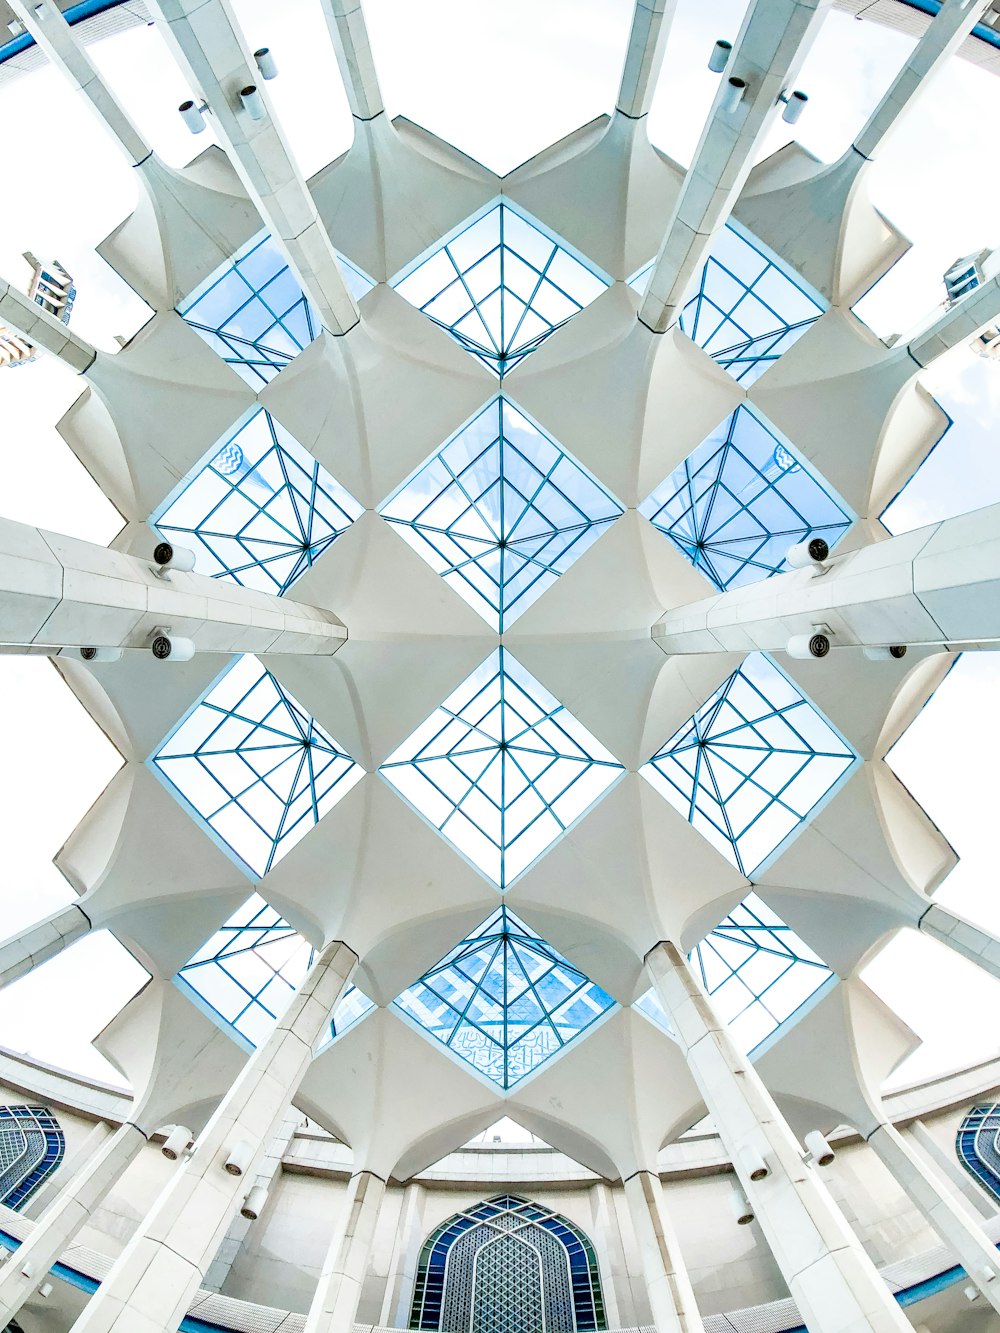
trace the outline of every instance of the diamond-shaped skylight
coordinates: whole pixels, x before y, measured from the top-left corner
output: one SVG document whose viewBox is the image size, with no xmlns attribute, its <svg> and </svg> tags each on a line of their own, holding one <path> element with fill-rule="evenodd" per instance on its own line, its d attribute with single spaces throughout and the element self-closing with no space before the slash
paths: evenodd
<svg viewBox="0 0 1000 1333">
<path fill-rule="evenodd" d="M 162 536 L 195 552 L 197 572 L 277 594 L 285 592 L 363 511 L 363 507 L 266 411 L 258 407 L 247 414 L 227 438 L 211 450 L 149 519 Z"/>
<path fill-rule="evenodd" d="M 682 311 L 679 327 L 746 388 L 804 334 L 805 330 L 825 311 L 826 303 L 818 293 L 814 293 L 788 266 L 767 251 L 748 231 L 730 222 L 719 232 L 701 276 L 698 290 Z M 645 292 L 653 266 L 652 261 L 635 273 L 628 284 L 641 294 Z"/>
<path fill-rule="evenodd" d="M 749 407 L 740 406 L 638 507 L 719 590 L 759 581 L 786 568 L 785 555 L 791 546 L 814 534 L 824 536 L 831 548 L 850 527 L 854 516 L 806 462 Z"/>
<path fill-rule="evenodd" d="M 402 537 L 500 633 L 556 580 L 624 510 L 587 471 L 503 397 L 498 397 L 469 422 L 379 508 L 384 518 L 397 525 Z"/>
<path fill-rule="evenodd" d="M 195 992 L 220 1024 L 227 1027 L 254 1047 L 260 1044 L 287 1007 L 295 991 L 304 978 L 315 954 L 308 942 L 257 894 L 253 894 L 181 969 L 177 977 Z M 339 1036 L 375 1005 L 353 985 L 348 987 L 331 1017 L 331 1036 Z"/>
<path fill-rule="evenodd" d="M 178 313 L 253 389 L 259 390 L 320 333 L 321 323 L 290 270 L 282 252 L 266 232 L 253 238 L 178 305 Z M 357 300 L 376 284 L 343 256 L 336 257 L 348 288 Z"/>
<path fill-rule="evenodd" d="M 503 906 L 393 1003 L 431 1036 L 445 1044 L 451 1052 L 506 1090 L 537 1069 L 613 1007 L 615 1002 Z"/>
<path fill-rule="evenodd" d="M 853 749 L 766 655 L 754 652 L 640 770 L 643 776 L 745 875 L 751 875 L 790 837 L 800 829 L 820 802 L 839 785 L 859 759 Z"/>
<path fill-rule="evenodd" d="M 551 333 L 599 296 L 611 281 L 571 252 L 567 246 L 507 203 L 498 203 L 464 224 L 391 282 L 404 298 L 450 332 L 457 342 L 500 377 L 513 369 Z"/>
<path fill-rule="evenodd" d="M 503 648 L 496 650 L 389 758 L 379 770 L 398 792 L 501 889 L 544 853 L 569 825 L 588 810 L 624 770 L 614 757 L 537 681 Z"/>
<path fill-rule="evenodd" d="M 149 758 L 151 767 L 202 825 L 253 879 L 262 876 L 360 780 L 364 772 L 252 655 L 242 656 L 216 681 Z"/>
</svg>

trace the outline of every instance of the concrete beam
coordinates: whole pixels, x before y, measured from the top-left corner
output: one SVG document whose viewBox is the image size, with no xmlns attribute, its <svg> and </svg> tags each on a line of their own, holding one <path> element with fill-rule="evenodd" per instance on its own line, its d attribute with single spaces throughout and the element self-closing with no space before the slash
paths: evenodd
<svg viewBox="0 0 1000 1333">
<path fill-rule="evenodd" d="M 907 350 L 919 367 L 925 368 L 937 358 L 961 344 L 969 342 L 985 327 L 996 323 L 1000 317 L 1000 272 L 935 318 L 930 325 L 909 340 Z"/>
<path fill-rule="evenodd" d="M 325 328 L 335 335 L 344 334 L 359 321 L 358 310 L 339 269 L 334 248 L 278 122 L 274 118 L 266 89 L 227 0 L 151 0 L 150 8 L 178 62 L 197 93 L 207 104 L 212 124 L 221 143 L 272 236 L 280 244 L 302 290 L 315 307 Z M 254 85 L 264 110 L 262 119 L 254 120 L 241 102 L 241 90 Z"/>
<path fill-rule="evenodd" d="M 977 648 L 1000 649 L 1000 505 L 994 505 L 831 558 L 826 571 L 816 576 L 809 570 L 795 570 L 670 611 L 652 628 L 653 639 L 667 654 L 784 649 L 792 636 L 812 633 L 814 626 L 827 625 L 832 646 L 932 645 L 952 649 Z"/>
<path fill-rule="evenodd" d="M 670 26 L 676 9 L 676 0 L 636 0 L 616 107 L 618 112 L 632 119 L 641 118 L 648 113 L 656 87 Z"/>
<path fill-rule="evenodd" d="M 322 9 L 327 22 L 352 115 L 359 120 L 368 121 L 383 113 L 384 107 L 372 54 L 366 22 L 360 0 L 321 0 Z"/>
<path fill-rule="evenodd" d="M 655 332 L 663 333 L 677 320 L 689 292 L 705 262 L 715 235 L 729 217 L 781 103 L 778 99 L 792 84 L 831 0 L 755 0 L 746 17 L 670 221 L 639 312 L 639 320 Z M 744 81 L 743 96 L 735 110 L 726 110 L 726 100 L 735 79 Z"/>
<path fill-rule="evenodd" d="M 0 278 L 0 326 L 7 326 L 32 344 L 56 356 L 76 372 L 83 373 L 96 361 L 97 353 L 93 346 L 69 330 L 67 326 L 11 284 Z"/>
<path fill-rule="evenodd" d="M 342 623 L 325 610 L 196 574 L 175 572 L 164 579 L 148 561 L 97 545 L 8 520 L 0 520 L 0 643 L 26 646 L 148 648 L 153 629 L 167 626 L 173 634 L 193 639 L 199 651 L 211 652 L 298 653 L 329 655 L 341 647 L 348 635 Z"/>
</svg>

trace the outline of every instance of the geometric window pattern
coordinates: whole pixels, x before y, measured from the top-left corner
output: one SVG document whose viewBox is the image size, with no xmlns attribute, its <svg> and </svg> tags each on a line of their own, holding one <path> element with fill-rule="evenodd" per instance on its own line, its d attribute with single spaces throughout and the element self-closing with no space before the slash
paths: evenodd
<svg viewBox="0 0 1000 1333">
<path fill-rule="evenodd" d="M 694 948 L 689 959 L 700 981 L 743 1051 L 747 1054 L 782 1026 L 800 1006 L 833 976 L 830 968 L 755 894 L 751 893 Z"/>
<path fill-rule="evenodd" d="M 49 1108 L 35 1105 L 0 1105 L 0 1203 L 12 1209 L 20 1209 L 58 1167 L 64 1157 L 65 1143 L 63 1132 Z"/>
<path fill-rule="evenodd" d="M 151 756 L 150 765 L 177 798 L 251 878 L 263 877 L 361 778 L 364 772 L 251 654 L 239 657 L 181 720 Z"/>
<path fill-rule="evenodd" d="M 596 480 L 507 400 L 499 396 L 456 434 L 379 509 L 383 517 L 396 526 L 408 543 L 498 632 L 502 632 L 558 578 L 624 510 Z"/>
<path fill-rule="evenodd" d="M 255 1049 L 264 1040 L 286 1008 L 306 974 L 315 954 L 312 946 L 257 894 L 253 894 L 180 970 L 177 977 L 195 992 L 217 1021 Z M 349 985 L 331 1017 L 331 1037 L 339 1036 L 374 1006 L 356 987 Z"/>
<path fill-rule="evenodd" d="M 302 350 L 317 337 L 322 326 L 317 313 L 308 302 L 281 251 L 265 231 L 252 239 L 180 303 L 177 311 L 202 339 L 256 391 L 264 387 Z M 340 255 L 336 257 L 346 283 L 356 301 L 374 286 L 373 281 Z"/>
<path fill-rule="evenodd" d="M 194 549 L 196 572 L 279 595 L 285 592 L 364 510 L 266 410 L 254 408 L 234 431 L 210 452 L 151 516 L 150 522 L 162 537 Z"/>
<path fill-rule="evenodd" d="M 392 1003 L 416 1022 L 424 1031 L 506 1091 L 558 1053 L 608 1011 L 616 1002 L 503 906 Z"/>
<path fill-rule="evenodd" d="M 493 653 L 382 765 L 380 772 L 411 805 L 502 890 L 545 851 L 600 798 L 624 770 L 614 757 L 541 685 L 502 648 Z"/>
<path fill-rule="evenodd" d="M 814 535 L 823 535 L 831 549 L 852 524 L 853 516 L 803 460 L 797 457 L 750 408 L 741 405 L 638 508 L 719 591 L 760 581 L 786 568 L 785 557 L 789 547 Z"/>
<path fill-rule="evenodd" d="M 802 336 L 808 327 L 823 313 L 825 306 L 808 293 L 789 269 L 768 257 L 749 236 L 728 223 L 718 234 L 702 274 L 698 291 L 683 309 L 679 327 L 733 377 L 747 388 Z"/>
<path fill-rule="evenodd" d="M 858 761 L 858 755 L 766 655 L 754 652 L 639 771 L 653 787 L 745 875 L 750 877 L 787 839 L 799 831 L 819 803 L 841 782 Z"/>
<path fill-rule="evenodd" d="M 457 1333 L 587 1333 L 607 1328 L 599 1270 L 595 1250 L 585 1234 L 558 1214 L 518 1196 L 501 1195 L 452 1216 L 427 1237 L 420 1254 L 409 1327 L 415 1330 L 442 1330 Z"/>
<path fill-rule="evenodd" d="M 539 226 L 505 202 L 466 223 L 429 254 L 391 282 L 393 287 L 409 302 L 450 333 L 457 342 L 499 378 L 511 371 L 554 331 L 603 292 L 611 282 L 577 258 Z"/>
<path fill-rule="evenodd" d="M 965 1117 L 959 1128 L 956 1141 L 956 1148 L 959 1159 L 968 1172 L 983 1186 L 996 1202 L 1000 1202 L 1000 1104 L 993 1103 L 973 1107 Z"/>
</svg>

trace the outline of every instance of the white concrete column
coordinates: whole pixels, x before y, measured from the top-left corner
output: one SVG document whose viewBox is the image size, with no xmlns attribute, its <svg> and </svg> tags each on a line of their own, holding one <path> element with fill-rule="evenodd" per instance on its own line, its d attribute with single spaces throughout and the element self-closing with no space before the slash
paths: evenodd
<svg viewBox="0 0 1000 1333">
<path fill-rule="evenodd" d="M 30 1235 L 0 1266 L 0 1328 L 17 1315 L 22 1306 L 46 1279 L 51 1268 L 59 1259 L 147 1141 L 146 1134 L 135 1124 L 126 1121 L 89 1158 L 42 1214 Z"/>
<path fill-rule="evenodd" d="M 998 1212 L 997 1204 L 975 1177 L 960 1164 L 954 1146 L 954 1137 L 949 1151 L 942 1146 L 921 1120 L 917 1119 L 908 1124 L 908 1133 L 912 1139 L 934 1163 L 938 1170 L 946 1179 L 954 1191 L 962 1195 L 968 1205 L 983 1219 L 995 1219 Z"/>
<path fill-rule="evenodd" d="M 954 949 L 968 960 L 977 964 L 1000 980 L 1000 939 L 937 903 L 933 903 L 919 919 L 918 929 Z"/>
<path fill-rule="evenodd" d="M 166 1333 L 177 1328 L 246 1194 L 257 1164 L 284 1118 L 312 1056 L 312 1051 L 357 964 L 357 956 L 340 941 L 330 944 L 317 959 L 273 1032 L 249 1059 L 198 1140 L 192 1154 L 177 1171 L 74 1324 L 72 1333 Z M 242 1173 L 236 1175 L 229 1163 L 243 1156 Z"/>
<path fill-rule="evenodd" d="M 334 335 L 344 334 L 359 321 L 358 307 L 344 283 L 333 246 L 278 121 L 274 118 L 266 88 L 227 0 L 150 0 L 150 9 L 182 69 L 208 105 L 215 132 L 271 234 L 281 246 L 305 296 L 313 303 L 325 328 Z M 264 112 L 261 119 L 254 120 L 242 104 L 241 90 L 253 86 Z"/>
<path fill-rule="evenodd" d="M 646 115 L 650 108 L 661 66 L 669 30 L 676 8 L 676 0 L 636 0 L 616 107 L 617 112 L 635 120 Z"/>
<path fill-rule="evenodd" d="M 935 317 L 929 325 L 909 340 L 906 350 L 919 367 L 925 368 L 942 355 L 959 345 L 970 341 L 988 325 L 994 325 L 1000 318 L 1000 274 L 996 274 L 953 305 Z"/>
<path fill-rule="evenodd" d="M 932 1162 L 889 1123 L 883 1123 L 867 1136 L 867 1141 L 900 1186 L 944 1243 L 953 1250 L 971 1280 L 984 1298 L 995 1310 L 1000 1311 L 1000 1255 L 961 1199 L 953 1193 Z"/>
<path fill-rule="evenodd" d="M 362 1170 L 350 1178 L 343 1221 L 334 1234 L 305 1324 L 305 1333 L 351 1333 L 369 1260 L 380 1208 L 385 1191 L 385 1181 L 370 1171 Z"/>
<path fill-rule="evenodd" d="M 784 649 L 792 636 L 811 634 L 815 626 L 826 625 L 832 647 L 927 645 L 954 648 L 1000 648 L 1000 505 L 993 505 L 830 558 L 824 573 L 794 570 L 669 611 L 653 628 L 653 640 L 668 654 Z"/>
<path fill-rule="evenodd" d="M 30 343 L 57 357 L 78 374 L 87 371 L 96 359 L 97 353 L 94 347 L 68 329 L 66 325 L 15 287 L 0 277 L 0 325 L 10 328 Z"/>
<path fill-rule="evenodd" d="M 58 68 L 72 85 L 86 100 L 119 146 L 131 165 L 136 166 L 152 156 L 152 150 L 96 69 L 53 0 L 10 0 L 10 6 L 50 62 Z"/>
<path fill-rule="evenodd" d="M 673 1224 L 667 1212 L 660 1177 L 653 1172 L 641 1169 L 624 1180 L 624 1190 L 641 1256 L 654 1326 L 656 1333 L 703 1333 L 703 1325 Z"/>
<path fill-rule="evenodd" d="M 384 109 L 367 28 L 360 0 L 321 0 L 352 115 L 357 119 L 368 121 L 383 113 Z"/>
<path fill-rule="evenodd" d="M 9 984 L 58 955 L 63 950 L 90 931 L 92 922 L 82 907 L 74 903 L 56 911 L 40 921 L 0 943 L 0 988 Z"/>
<path fill-rule="evenodd" d="M 715 235 L 726 222 L 755 161 L 764 138 L 781 106 L 779 96 L 790 89 L 831 0 L 752 0 L 691 165 L 688 170 L 639 311 L 639 319 L 653 331 L 662 334 L 676 321 L 706 261 Z M 726 98 L 734 79 L 743 81 L 742 99 L 734 111 L 726 110 Z"/>
<path fill-rule="evenodd" d="M 688 1061 L 689 1067 L 802 1317 L 811 1333 L 908 1333 L 911 1326 L 814 1170 L 804 1163 L 801 1148 L 755 1070 L 735 1045 L 730 1033 L 695 980 L 681 951 L 671 942 L 659 942 L 646 957 L 646 967 Z M 754 1180 L 763 1165 L 767 1174 Z"/>
<path fill-rule="evenodd" d="M 0 518 L 0 645 L 148 649 L 154 629 L 168 629 L 172 634 L 194 640 L 197 649 L 214 652 L 297 653 L 328 655 L 340 648 L 348 635 L 343 625 L 328 611 L 200 574 L 173 571 L 163 578 L 150 562 L 103 546 Z"/>
</svg>

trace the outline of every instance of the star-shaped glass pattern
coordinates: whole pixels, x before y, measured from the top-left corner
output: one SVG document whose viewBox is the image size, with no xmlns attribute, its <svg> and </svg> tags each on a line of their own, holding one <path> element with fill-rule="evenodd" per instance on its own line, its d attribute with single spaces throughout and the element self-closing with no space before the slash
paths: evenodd
<svg viewBox="0 0 1000 1333">
<path fill-rule="evenodd" d="M 379 508 L 382 516 L 397 526 L 404 539 L 498 632 L 502 632 L 525 610 L 624 512 L 618 502 L 581 466 L 501 395 L 472 419 Z"/>
<path fill-rule="evenodd" d="M 741 226 L 730 222 L 719 232 L 701 276 L 698 291 L 684 307 L 680 320 L 681 329 L 747 388 L 785 352 L 826 309 L 825 300 Z M 635 273 L 628 284 L 643 295 L 654 265 L 652 261 Z"/>
<path fill-rule="evenodd" d="M 750 876 L 805 824 L 820 803 L 840 785 L 858 761 L 857 753 L 766 655 L 754 652 L 640 770 L 641 774 L 745 875 Z"/>
<path fill-rule="evenodd" d="M 678 550 L 720 590 L 756 582 L 786 569 L 785 556 L 791 546 L 817 534 L 823 536 L 832 548 L 854 522 L 854 515 L 809 466 L 752 408 L 741 405 L 639 506 L 640 512 L 671 540 Z"/>
<path fill-rule="evenodd" d="M 251 409 L 229 436 L 211 450 L 153 514 L 149 521 L 163 538 L 195 551 L 197 572 L 280 595 L 296 581 L 363 512 L 363 508 L 264 408 Z"/>
<path fill-rule="evenodd" d="M 316 312 L 303 293 L 280 248 L 266 232 L 253 238 L 179 304 L 178 313 L 255 391 L 263 388 L 303 349 L 318 336 L 322 325 Z M 336 257 L 349 290 L 357 300 L 376 284 L 342 255 Z"/>
<path fill-rule="evenodd" d="M 566 245 L 508 203 L 497 203 L 468 221 L 392 280 L 392 286 L 408 301 L 453 335 L 457 342 L 500 378 L 512 370 L 553 332 L 602 293 L 612 281 L 570 251 Z"/>
<path fill-rule="evenodd" d="M 575 968 L 504 906 L 393 1002 L 396 1007 L 473 1068 L 507 1091 L 557 1053 L 616 1005 L 613 999 Z"/>
<path fill-rule="evenodd" d="M 224 672 L 164 740 L 149 760 L 152 769 L 206 830 L 252 879 L 261 877 L 297 842 L 363 777 L 363 770 L 252 655 L 243 655 Z"/>
<path fill-rule="evenodd" d="M 234 1034 L 237 1039 L 255 1048 L 265 1039 L 290 1002 L 312 963 L 314 952 L 310 944 L 258 895 L 254 893 L 178 972 L 179 982 L 193 992 L 215 1020 Z M 368 997 L 351 984 L 344 993 L 330 1021 L 331 1038 L 339 1036 L 374 1007 Z"/>
<path fill-rule="evenodd" d="M 490 656 L 382 765 L 380 772 L 405 799 L 502 890 L 541 855 L 600 798 L 624 770 L 621 764 L 536 680 L 502 647 Z"/>
</svg>

